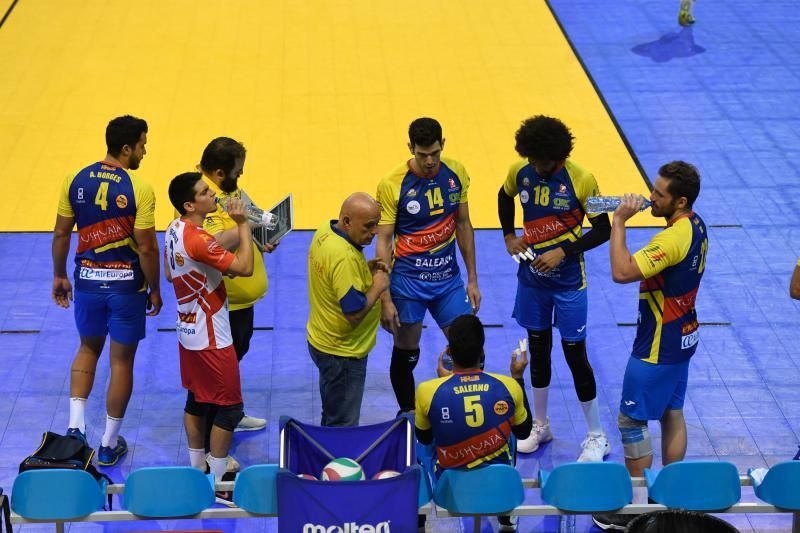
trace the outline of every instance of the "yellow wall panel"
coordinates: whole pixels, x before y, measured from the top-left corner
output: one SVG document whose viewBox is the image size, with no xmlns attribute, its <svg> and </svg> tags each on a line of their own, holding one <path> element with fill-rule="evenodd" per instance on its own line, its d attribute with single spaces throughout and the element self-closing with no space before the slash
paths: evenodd
<svg viewBox="0 0 800 533">
<path fill-rule="evenodd" d="M 378 180 L 407 156 L 407 123 L 419 116 L 432 116 L 443 122 L 447 154 L 463 161 L 473 177 L 470 210 L 476 227 L 497 227 L 495 196 L 509 166 L 515 159 L 513 135 L 521 120 L 538 112 L 562 118 L 578 139 L 573 159 L 594 172 L 604 193 L 646 192 L 645 184 L 605 110 L 544 2 L 455 0 L 440 2 L 373 0 L 239 1 L 188 0 L 131 2 L 91 0 L 76 2 L 28 0 L 19 3 L 0 32 L 0 161 L 0 179 L 10 204 L 0 212 L 0 231 L 50 230 L 59 186 L 65 175 L 105 155 L 103 133 L 109 119 L 126 112 L 146 119 L 150 126 L 148 153 L 137 174 L 153 184 L 158 197 L 157 227 L 164 228 L 174 213 L 165 193 L 168 181 L 177 174 L 195 167 L 208 140 L 224 134 L 242 141 L 249 151 L 242 185 L 261 205 L 268 206 L 289 192 L 294 192 L 298 227 L 312 228 L 337 215 L 341 200 L 356 189 L 374 192 Z M 651 217 L 635 217 L 640 224 L 659 225 Z"/>
</svg>

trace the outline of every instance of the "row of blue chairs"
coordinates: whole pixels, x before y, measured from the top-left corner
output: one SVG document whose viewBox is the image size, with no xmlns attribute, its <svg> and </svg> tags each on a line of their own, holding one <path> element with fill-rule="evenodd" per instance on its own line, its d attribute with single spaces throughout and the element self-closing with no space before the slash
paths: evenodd
<svg viewBox="0 0 800 533">
<path fill-rule="evenodd" d="M 25 519 L 55 522 L 79 520 L 101 509 L 105 502 L 107 486 L 84 471 L 66 470 L 40 470 L 23 472 L 15 479 L 11 500 L 12 511 Z M 127 511 L 141 518 L 173 518 L 194 516 L 212 506 L 215 500 L 213 477 L 190 467 L 152 467 L 135 470 L 126 479 L 123 501 Z M 610 463 L 567 463 L 549 471 L 540 470 L 537 484 L 544 502 L 564 512 L 585 513 L 614 511 L 632 503 L 632 481 L 623 464 Z M 431 491 L 421 484 L 420 507 L 432 498 L 437 505 L 453 514 L 479 516 L 511 513 L 524 502 L 524 484 L 517 470 L 506 465 L 491 465 L 473 470 L 449 470 L 444 472 Z M 741 482 L 736 467 L 730 462 L 676 462 L 657 472 L 646 470 L 645 477 L 649 498 L 664 506 L 699 511 L 722 511 L 737 503 L 741 496 Z M 280 468 L 276 465 L 255 465 L 241 471 L 234 482 L 234 504 L 252 515 L 277 516 L 276 476 Z M 787 461 L 773 466 L 760 484 L 754 484 L 756 496 L 764 502 L 790 512 L 800 511 L 800 461 Z"/>
</svg>

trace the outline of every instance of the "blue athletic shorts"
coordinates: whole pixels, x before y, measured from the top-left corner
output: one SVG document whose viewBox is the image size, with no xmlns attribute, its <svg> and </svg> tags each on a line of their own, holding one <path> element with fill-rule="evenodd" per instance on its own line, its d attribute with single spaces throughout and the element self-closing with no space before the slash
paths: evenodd
<svg viewBox="0 0 800 533">
<path fill-rule="evenodd" d="M 586 338 L 587 311 L 588 303 L 586 289 L 568 291 L 537 288 L 518 283 L 514 310 L 512 315 L 520 326 L 526 329 L 537 331 L 546 330 L 554 324 L 558 327 L 562 339 L 568 341 L 579 341 Z"/>
<path fill-rule="evenodd" d="M 112 340 L 121 344 L 134 344 L 145 337 L 145 317 L 147 297 L 146 292 L 130 293 L 97 293 L 74 291 L 74 312 L 77 329 L 81 337 L 104 337 L 109 333 Z"/>
<path fill-rule="evenodd" d="M 401 324 L 412 324 L 422 322 L 426 311 L 429 310 L 432 316 L 441 329 L 447 327 L 459 316 L 473 313 L 472 307 L 469 301 L 463 281 L 457 276 L 443 282 L 430 282 L 412 279 L 406 276 L 396 275 L 391 277 L 391 285 L 390 289 L 393 302 L 397 308 Z"/>
<path fill-rule="evenodd" d="M 659 420 L 667 410 L 678 410 L 683 408 L 687 387 L 689 360 L 680 363 L 659 365 L 645 362 L 632 356 L 628 361 L 623 381 L 623 387 L 620 405 L 620 411 L 631 418 L 637 420 Z"/>
</svg>

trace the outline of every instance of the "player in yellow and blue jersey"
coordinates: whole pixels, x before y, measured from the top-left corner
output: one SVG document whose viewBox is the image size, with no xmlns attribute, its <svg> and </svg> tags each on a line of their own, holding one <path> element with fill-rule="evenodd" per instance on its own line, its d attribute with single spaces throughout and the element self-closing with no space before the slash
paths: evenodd
<svg viewBox="0 0 800 533">
<path fill-rule="evenodd" d="M 481 301 L 475 262 L 474 231 L 469 217 L 468 194 L 470 179 L 464 166 L 457 161 L 442 156 L 444 142 L 441 125 L 433 118 L 418 118 L 409 127 L 409 148 L 413 157 L 400 165 L 378 184 L 377 199 L 381 205 L 381 218 L 378 230 L 377 256 L 387 264 L 393 264 L 390 290 L 382 295 L 381 322 L 383 327 L 395 336 L 389 375 L 401 412 L 414 410 L 414 370 L 419 357 L 419 345 L 425 311 L 429 311 L 446 336 L 449 325 L 460 315 L 477 312 Z M 467 271 L 467 286 L 463 283 L 455 254 L 457 243 Z"/>
<path fill-rule="evenodd" d="M 537 255 L 534 260 L 521 262 L 518 271 L 518 285 L 513 315 L 520 326 L 527 330 L 531 361 L 534 413 L 534 427 L 529 438 L 519 443 L 519 452 L 530 453 L 553 438 L 547 415 L 548 394 L 551 377 L 552 326 L 555 321 L 560 333 L 562 346 L 588 427 L 579 461 L 600 461 L 611 451 L 600 421 L 595 378 L 586 353 L 587 295 L 583 253 L 607 241 L 610 233 L 610 222 L 607 214 L 590 215 L 592 230 L 584 234 L 582 230 L 586 198 L 600 194 L 594 176 L 569 158 L 573 145 L 573 137 L 569 129 L 558 119 L 539 115 L 524 121 L 515 136 L 517 153 L 524 159 L 513 164 L 498 194 L 498 212 L 507 250 L 512 256 L 530 250 Z M 522 237 L 516 237 L 514 224 L 515 210 L 513 198 L 518 195 L 523 209 L 524 233 Z"/>
<path fill-rule="evenodd" d="M 70 419 L 67 434 L 85 440 L 85 405 L 93 385 L 96 368 L 106 337 L 110 335 L 111 378 L 107 396 L 107 420 L 98 455 L 99 465 L 113 465 L 127 452 L 127 445 L 119 432 L 132 390 L 134 357 L 139 341 L 145 337 L 145 307 L 152 309 L 148 315 L 157 315 L 161 307 L 158 250 L 154 225 L 155 196 L 151 187 L 130 174 L 127 170 L 136 170 L 145 154 L 148 127 L 144 120 L 129 115 L 112 119 L 106 130 L 107 154 L 103 160 L 92 164 L 66 180 L 61 192 L 53 238 L 54 276 L 52 294 L 57 305 L 67 308 L 72 297 L 72 286 L 67 276 L 66 265 L 73 225 L 78 227 L 78 245 L 75 257 L 75 319 L 81 343 L 72 365 L 70 380 Z"/>
<path fill-rule="evenodd" d="M 661 166 L 651 194 L 652 214 L 666 218 L 667 227 L 655 235 L 645 247 L 631 255 L 626 244 L 625 224 L 642 206 L 645 199 L 638 195 L 626 195 L 614 214 L 610 246 L 612 278 L 619 283 L 640 281 L 637 332 L 632 351 L 625 371 L 618 423 L 622 436 L 626 464 L 631 476 L 642 476 L 645 468 L 652 467 L 653 450 L 648 428 L 648 420 L 659 420 L 661 426 L 662 462 L 666 465 L 683 459 L 686 453 L 687 433 L 683 412 L 683 406 L 687 386 L 689 362 L 696 350 L 699 339 L 699 326 L 695 305 L 698 289 L 705 270 L 708 247 L 708 237 L 705 224 L 692 208 L 700 190 L 700 177 L 695 167 L 682 161 L 675 161 Z M 624 526 L 629 519 L 629 515 L 597 515 L 593 520 L 604 529 Z"/>
<path fill-rule="evenodd" d="M 443 368 L 441 355 L 437 372 L 440 377 L 421 383 L 416 391 L 415 428 L 417 438 L 421 444 L 433 444 L 435 449 L 434 474 L 438 477 L 446 468 L 469 469 L 488 464 L 515 464 L 509 442 L 512 434 L 518 439 L 524 439 L 531 433 L 532 421 L 525 393 L 524 374 L 528 362 L 526 350 L 515 351 L 512 355 L 510 367 L 511 377 L 482 371 L 485 336 L 483 326 L 476 316 L 470 314 L 457 317 L 450 326 L 447 352 L 453 359 L 453 373 Z M 498 517 L 502 531 L 515 531 L 515 517 Z"/>
</svg>

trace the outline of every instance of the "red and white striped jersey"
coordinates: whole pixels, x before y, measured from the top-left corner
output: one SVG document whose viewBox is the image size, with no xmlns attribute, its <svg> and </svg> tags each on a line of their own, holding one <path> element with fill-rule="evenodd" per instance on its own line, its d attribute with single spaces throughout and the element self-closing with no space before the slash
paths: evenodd
<svg viewBox="0 0 800 533">
<path fill-rule="evenodd" d="M 232 345 L 229 319 L 227 295 L 222 277 L 236 257 L 221 247 L 214 237 L 198 226 L 179 217 L 169 225 L 165 234 L 165 254 L 172 276 L 172 284 L 176 295 L 178 315 L 176 327 L 180 343 L 185 349 L 194 350 L 219 349 Z"/>
</svg>

